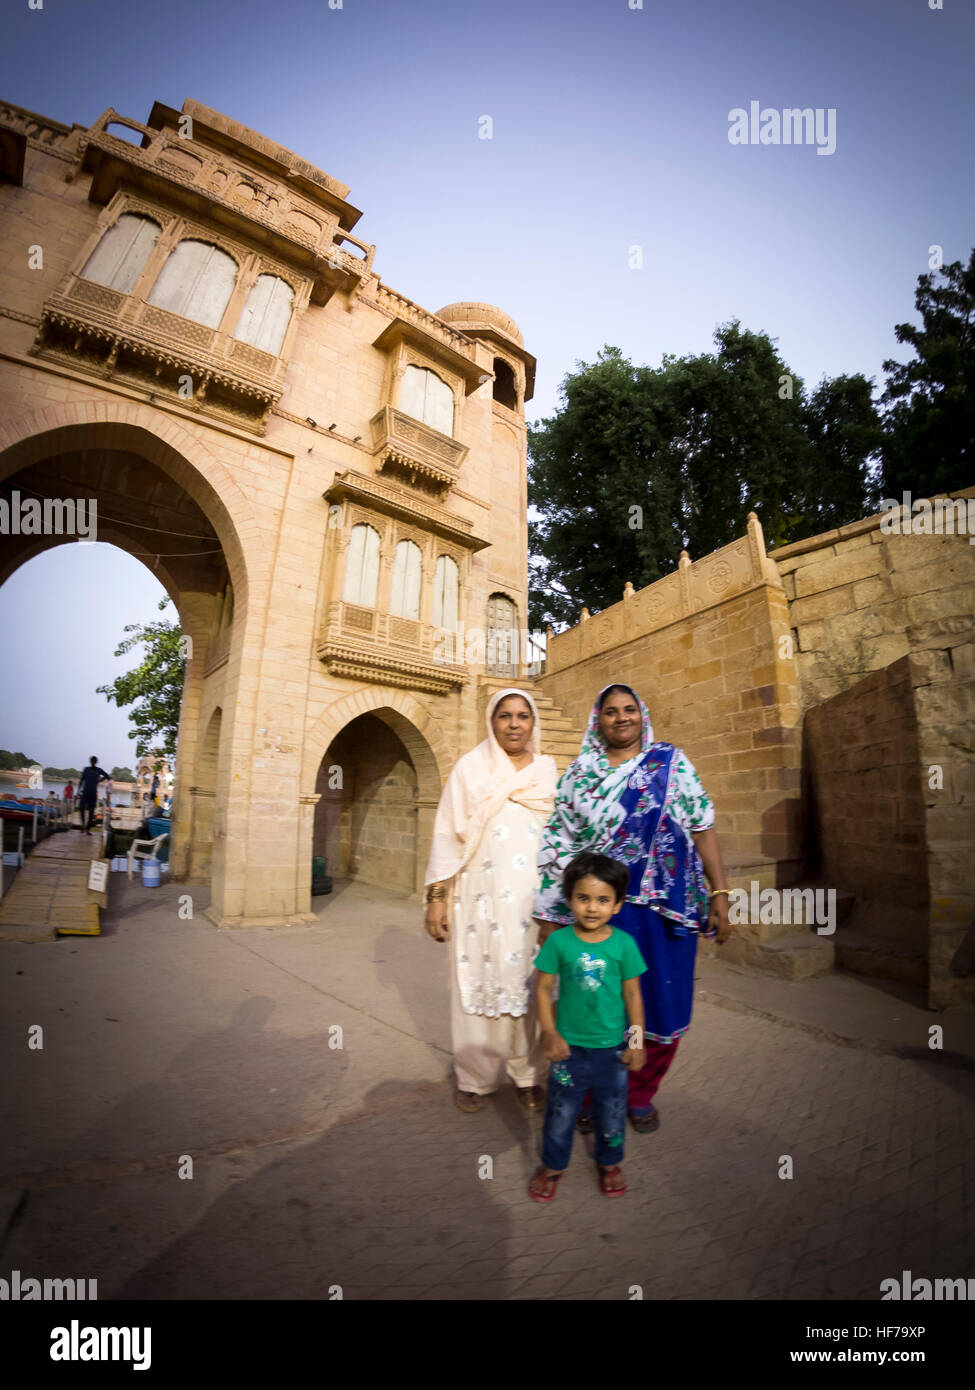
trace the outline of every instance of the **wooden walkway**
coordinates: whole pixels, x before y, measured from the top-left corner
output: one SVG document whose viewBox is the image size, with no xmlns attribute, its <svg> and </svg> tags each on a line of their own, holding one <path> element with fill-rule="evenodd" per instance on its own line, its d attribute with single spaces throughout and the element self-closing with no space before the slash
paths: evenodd
<svg viewBox="0 0 975 1390">
<path fill-rule="evenodd" d="M 36 941 L 53 940 L 60 934 L 97 935 L 100 931 L 100 908 L 106 905 L 107 892 L 96 893 L 88 889 L 90 863 L 101 858 L 101 834 L 86 835 L 77 829 L 53 834 L 41 842 L 26 859 L 0 903 L 0 940 Z"/>
</svg>

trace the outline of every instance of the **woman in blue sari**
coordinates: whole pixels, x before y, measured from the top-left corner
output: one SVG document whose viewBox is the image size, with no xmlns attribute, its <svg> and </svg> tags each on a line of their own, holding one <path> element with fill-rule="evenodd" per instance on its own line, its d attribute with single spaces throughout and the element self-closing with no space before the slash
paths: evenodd
<svg viewBox="0 0 975 1390">
<path fill-rule="evenodd" d="M 554 811 L 544 831 L 539 857 L 540 883 L 535 915 L 540 920 L 540 945 L 551 930 L 572 923 L 572 914 L 561 893 L 561 876 L 569 861 L 585 849 L 623 860 L 630 868 L 629 888 L 622 907 L 611 923 L 634 937 L 649 970 L 640 977 L 646 1020 L 646 1065 L 629 1076 L 628 1110 L 633 1127 L 642 1132 L 658 1128 L 659 1120 L 653 1098 L 676 1053 L 678 1041 L 690 1026 L 698 932 L 725 941 L 730 934 L 727 881 L 714 828 L 714 809 L 692 765 L 679 748 L 654 740 L 649 713 L 641 699 L 626 685 L 606 686 L 595 702 L 579 756 L 571 763 L 559 782 Z M 592 1121 L 584 1108 L 579 1128 L 592 1128 Z"/>
</svg>

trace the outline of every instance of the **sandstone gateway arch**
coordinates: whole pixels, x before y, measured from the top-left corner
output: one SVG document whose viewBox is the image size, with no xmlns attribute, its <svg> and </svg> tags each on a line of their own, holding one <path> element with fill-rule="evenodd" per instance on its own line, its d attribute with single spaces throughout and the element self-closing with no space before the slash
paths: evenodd
<svg viewBox="0 0 975 1390">
<path fill-rule="evenodd" d="M 173 599 L 190 645 L 179 730 L 172 853 L 173 876 L 211 883 L 211 917 L 221 926 L 310 921 L 311 857 L 329 847 L 334 868 L 415 888 L 440 787 L 457 754 L 477 739 L 486 690 L 518 668 L 518 657 L 476 669 L 437 651 L 438 628 L 485 628 L 490 610 L 526 627 L 525 402 L 533 390 L 534 363 L 513 320 L 493 306 L 464 302 L 430 313 L 386 285 L 372 269 L 375 248 L 352 235 L 360 214 L 337 179 L 215 111 L 189 100 L 179 112 L 157 102 L 144 125 L 108 110 L 91 126 L 68 127 L 13 106 L 0 106 L 0 230 L 6 275 L 0 310 L 0 485 L 4 497 L 96 499 L 99 536 L 149 564 Z M 66 534 L 0 536 L 0 582 L 40 551 L 76 539 Z"/>
</svg>

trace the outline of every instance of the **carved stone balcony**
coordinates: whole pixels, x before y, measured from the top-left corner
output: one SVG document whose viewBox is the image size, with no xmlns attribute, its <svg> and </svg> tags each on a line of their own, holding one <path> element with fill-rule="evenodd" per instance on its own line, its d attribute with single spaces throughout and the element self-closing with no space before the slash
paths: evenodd
<svg viewBox="0 0 975 1390">
<path fill-rule="evenodd" d="M 205 409 L 262 432 L 269 409 L 282 395 L 286 365 L 283 360 L 212 328 L 74 275 L 63 292 L 52 295 L 43 305 L 40 328 L 32 350 L 36 355 L 56 357 L 98 374 L 172 396 L 187 408 Z M 187 390 L 186 377 L 191 379 L 191 391 Z"/>
<path fill-rule="evenodd" d="M 156 103 L 147 126 L 109 109 L 77 141 L 81 168 L 92 175 L 89 200 L 105 205 L 122 186 L 196 217 L 214 217 L 232 233 L 257 243 L 312 278 L 311 303 L 325 304 L 337 288 L 351 295 L 370 277 L 375 248 L 349 234 L 362 214 L 344 199 L 348 188 L 284 149 L 245 130 L 198 103 L 186 101 L 183 114 Z M 142 148 L 108 130 L 111 125 L 120 125 L 143 135 Z M 180 130 L 187 117 L 192 117 L 193 138 L 181 138 Z M 359 255 L 341 246 L 344 241 L 359 249 Z"/>
<path fill-rule="evenodd" d="M 440 505 L 415 494 L 398 482 L 379 477 L 371 477 L 353 470 L 347 470 L 337 475 L 323 496 L 331 504 L 349 500 L 360 504 L 363 508 L 405 521 L 452 542 L 473 553 L 489 547 L 490 541 L 474 533 L 472 522 Z"/>
<path fill-rule="evenodd" d="M 430 625 L 338 601 L 329 604 L 325 625 L 316 652 L 331 674 L 348 678 L 442 694 L 463 686 L 469 677 L 468 668 L 447 659 L 451 654 L 439 640 L 439 631 Z"/>
<path fill-rule="evenodd" d="M 399 476 L 414 486 L 418 484 L 443 497 L 456 481 L 462 464 L 468 452 L 467 447 L 416 419 L 390 406 L 384 406 L 370 421 L 374 445 L 373 453 L 378 472 Z"/>
</svg>

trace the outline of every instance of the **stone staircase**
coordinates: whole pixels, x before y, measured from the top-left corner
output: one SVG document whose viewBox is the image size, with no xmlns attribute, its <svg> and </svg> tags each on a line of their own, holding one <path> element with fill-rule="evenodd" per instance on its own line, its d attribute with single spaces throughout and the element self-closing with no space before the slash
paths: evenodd
<svg viewBox="0 0 975 1390">
<path fill-rule="evenodd" d="M 749 921 L 735 924 L 731 937 L 719 949 L 714 941 L 701 941 L 704 954 L 734 967 L 792 981 L 800 980 L 832 970 L 837 962 L 836 942 L 844 923 L 855 906 L 853 895 L 837 892 L 835 931 L 829 935 L 819 935 L 815 925 L 796 925 L 792 923 L 762 923 L 759 914 L 751 913 Z M 753 871 L 729 868 L 729 886 L 749 891 L 752 883 L 756 884 L 756 896 L 769 887 L 780 895 L 788 890 L 774 883 L 775 864 Z M 819 881 L 787 885 L 792 891 L 823 890 L 830 886 Z"/>
<path fill-rule="evenodd" d="M 795 981 L 838 968 L 861 976 L 888 979 L 924 988 L 928 981 L 927 914 L 894 905 L 859 899 L 849 893 L 837 890 L 835 930 L 831 935 L 819 935 L 814 926 L 775 925 L 752 921 L 736 925 L 732 935 L 720 950 L 710 941 L 703 945 L 706 954 L 734 967 Z M 740 873 L 729 872 L 729 881 L 734 888 L 749 886 Z M 822 889 L 830 886 L 820 882 L 810 882 L 792 887 Z"/>
</svg>

